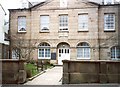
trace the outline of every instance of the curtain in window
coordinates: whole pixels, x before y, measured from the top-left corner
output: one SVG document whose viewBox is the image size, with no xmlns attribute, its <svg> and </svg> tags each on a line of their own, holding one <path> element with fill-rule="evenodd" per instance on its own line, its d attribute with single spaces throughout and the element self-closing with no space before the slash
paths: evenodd
<svg viewBox="0 0 120 87">
<path fill-rule="evenodd" d="M 40 16 L 41 29 L 42 30 L 49 30 L 49 16 Z"/>
<path fill-rule="evenodd" d="M 79 25 L 78 23 L 79 30 L 88 30 L 88 14 L 82 14 L 80 15 L 79 16 L 78 21 Z"/>
<path fill-rule="evenodd" d="M 18 18 L 18 31 L 26 31 L 26 17 L 21 17 L 23 16 L 19 17 Z"/>
</svg>

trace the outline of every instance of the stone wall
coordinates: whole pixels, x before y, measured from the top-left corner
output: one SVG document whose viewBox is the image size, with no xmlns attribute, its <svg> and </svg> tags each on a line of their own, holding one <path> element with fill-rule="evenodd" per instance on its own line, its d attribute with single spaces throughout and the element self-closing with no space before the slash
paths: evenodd
<svg viewBox="0 0 120 87">
<path fill-rule="evenodd" d="M 0 65 L 3 67 L 0 67 L 0 73 L 1 71 L 0 76 L 1 74 L 2 78 L 0 78 L 0 83 L 5 84 L 15 84 L 24 83 L 26 80 L 26 73 L 24 69 L 24 61 L 23 60 L 19 60 L 7 59 L 4 59 L 0 60 Z"/>
<path fill-rule="evenodd" d="M 119 24 L 120 26 L 119 17 L 120 14 L 119 9 L 119 5 L 104 5 L 99 6 L 95 4 L 89 3 L 84 3 L 83 0 L 69 0 L 68 8 L 60 8 L 59 5 L 59 0 L 52 0 L 52 1 L 46 4 L 40 5 L 38 5 L 30 9 L 15 9 L 9 10 L 10 12 L 10 28 L 11 36 L 14 35 L 15 35 L 18 37 L 24 37 L 25 40 L 31 40 L 37 42 L 36 47 L 38 47 L 40 43 L 44 42 L 49 43 L 51 50 L 55 50 L 53 52 L 57 54 L 55 55 L 59 55 L 57 51 L 58 47 L 57 47 L 59 43 L 64 43 L 64 42 L 70 45 L 70 52 L 71 50 L 70 56 L 71 60 L 77 60 L 77 45 L 82 42 L 87 42 L 90 46 L 91 50 L 90 51 L 90 59 L 93 60 L 111 60 L 111 54 L 110 56 L 111 51 L 111 47 L 120 45 L 120 36 L 119 31 L 120 33 Z M 114 13 L 115 15 L 115 31 L 104 31 L 104 14 L 106 14 L 107 13 Z M 81 14 L 85 14 L 87 13 L 88 15 L 88 31 L 79 31 L 78 15 Z M 68 31 L 60 31 L 59 26 L 59 15 L 64 15 L 64 14 L 68 15 Z M 49 27 L 49 31 L 45 32 L 46 31 L 41 31 L 40 19 L 41 18 L 39 17 L 44 15 L 49 15 L 49 21 L 50 19 Z M 26 32 L 18 32 L 18 20 L 17 20 L 19 16 L 26 16 Z M 33 56 L 32 58 L 36 60 L 38 59 L 38 50 L 36 49 L 33 54 Z M 54 59 L 54 61 L 56 64 L 58 60 L 58 56 L 56 56 L 56 62 Z"/>
<path fill-rule="evenodd" d="M 0 59 L 2 59 L 2 44 L 0 42 Z"/>
<path fill-rule="evenodd" d="M 85 60 L 81 61 L 72 61 L 64 60 L 63 63 L 63 84 L 73 84 L 88 83 L 120 83 L 120 61 L 108 61 L 110 60 L 104 61 L 83 61 Z"/>
<path fill-rule="evenodd" d="M 100 60 L 107 60 L 111 59 L 111 54 L 110 56 L 111 52 L 111 47 L 116 46 L 117 46 L 120 44 L 118 43 L 119 39 L 118 41 L 119 35 L 119 6 L 117 5 L 110 6 L 106 6 L 102 5 L 104 6 L 100 6 L 99 11 L 99 19 L 98 20 L 99 24 L 98 22 L 99 26 L 99 40 L 100 52 L 99 50 L 100 55 L 98 56 L 100 56 Z M 115 15 L 115 30 L 113 31 L 105 31 L 104 28 L 104 14 L 106 14 L 107 13 L 114 13 Z"/>
</svg>

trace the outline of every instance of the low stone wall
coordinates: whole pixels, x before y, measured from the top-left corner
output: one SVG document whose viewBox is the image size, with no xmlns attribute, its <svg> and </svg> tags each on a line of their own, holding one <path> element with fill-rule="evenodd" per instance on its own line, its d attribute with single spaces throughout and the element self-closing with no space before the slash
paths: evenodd
<svg viewBox="0 0 120 87">
<path fill-rule="evenodd" d="M 7 59 L 1 59 L 0 62 L 0 67 L 1 65 L 0 70 L 1 73 L 0 74 L 1 74 L 0 83 L 5 84 L 17 84 L 24 83 L 26 80 L 26 71 L 24 69 L 24 61 L 23 60 L 19 60 Z"/>
<path fill-rule="evenodd" d="M 120 61 L 112 61 L 110 60 L 106 61 L 108 60 L 104 61 L 91 61 L 93 60 L 89 61 L 72 61 L 64 60 L 63 63 L 63 84 L 73 84 L 88 83 L 120 83 Z"/>
</svg>

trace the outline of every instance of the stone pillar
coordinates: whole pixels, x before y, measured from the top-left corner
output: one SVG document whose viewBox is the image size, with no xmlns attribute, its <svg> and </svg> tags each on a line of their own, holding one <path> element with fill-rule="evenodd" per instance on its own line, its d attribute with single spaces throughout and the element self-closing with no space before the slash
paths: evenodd
<svg viewBox="0 0 120 87">
<path fill-rule="evenodd" d="M 69 63 L 65 61 L 69 61 L 68 60 L 64 60 L 63 63 L 63 81 L 62 79 L 63 82 L 61 83 L 65 84 L 69 84 Z"/>
<path fill-rule="evenodd" d="M 105 70 L 107 70 L 106 66 L 106 62 L 102 61 L 104 62 L 100 62 L 100 83 L 107 83 L 107 74 L 106 76 L 107 71 Z"/>
<path fill-rule="evenodd" d="M 70 60 L 76 60 L 77 58 L 77 48 L 73 47 L 71 48 L 70 49 Z"/>
</svg>

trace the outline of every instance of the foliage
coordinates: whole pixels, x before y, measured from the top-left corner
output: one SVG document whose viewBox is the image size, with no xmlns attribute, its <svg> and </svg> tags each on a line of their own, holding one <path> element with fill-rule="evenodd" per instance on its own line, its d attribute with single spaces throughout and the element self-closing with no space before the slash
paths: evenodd
<svg viewBox="0 0 120 87">
<path fill-rule="evenodd" d="M 13 50 L 16 56 L 16 60 L 17 58 L 21 59 L 25 59 L 27 61 L 25 62 L 30 62 L 32 58 L 31 57 L 32 52 L 36 49 L 35 48 L 36 42 L 33 41 L 29 39 L 25 39 L 25 37 L 21 35 L 22 36 L 16 35 L 18 36 L 13 35 L 15 36 L 11 36 L 11 46 L 12 52 Z"/>
<path fill-rule="evenodd" d="M 33 65 L 35 64 L 27 63 L 25 66 L 25 68 L 27 72 L 27 76 L 28 78 L 33 76 L 39 73 L 38 69 L 37 71 L 37 66 Z"/>
<path fill-rule="evenodd" d="M 55 66 L 52 64 L 46 64 L 43 66 L 47 69 Z"/>
</svg>

